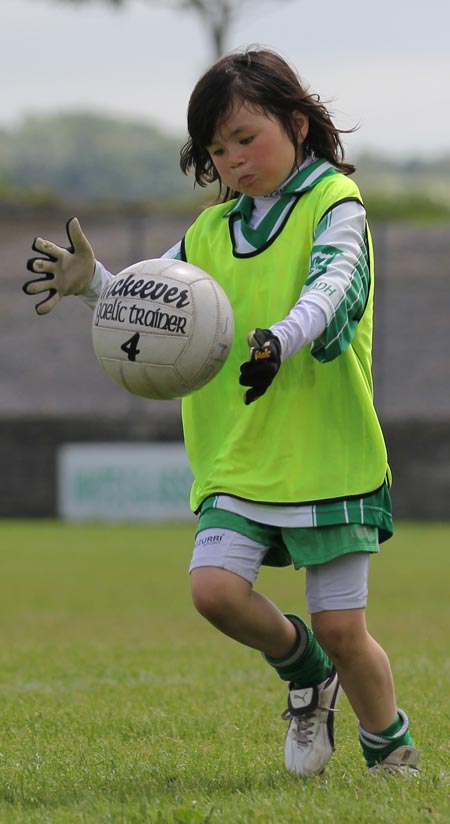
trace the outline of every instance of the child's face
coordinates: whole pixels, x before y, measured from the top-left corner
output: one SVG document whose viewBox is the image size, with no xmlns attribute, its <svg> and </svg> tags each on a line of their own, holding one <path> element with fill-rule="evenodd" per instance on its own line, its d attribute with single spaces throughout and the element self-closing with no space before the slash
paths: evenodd
<svg viewBox="0 0 450 824">
<path fill-rule="evenodd" d="M 233 190 L 253 196 L 262 196 L 276 191 L 301 161 L 301 153 L 302 131 L 307 130 L 307 118 L 299 115 L 297 119 L 299 126 L 299 147 L 296 149 L 279 121 L 262 110 L 251 107 L 244 103 L 237 103 L 213 136 L 212 144 L 207 147 L 208 152 L 222 182 Z"/>
</svg>

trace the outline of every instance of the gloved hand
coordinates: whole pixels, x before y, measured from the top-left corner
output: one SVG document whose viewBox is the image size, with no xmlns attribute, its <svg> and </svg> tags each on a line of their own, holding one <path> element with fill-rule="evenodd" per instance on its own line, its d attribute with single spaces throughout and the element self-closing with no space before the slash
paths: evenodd
<svg viewBox="0 0 450 824">
<path fill-rule="evenodd" d="M 93 251 L 87 239 L 81 229 L 78 219 L 74 217 L 69 220 L 66 225 L 66 230 L 70 246 L 66 248 L 58 246 L 50 241 L 37 237 L 33 242 L 32 249 L 45 256 L 28 259 L 27 270 L 42 276 L 26 282 L 23 286 L 23 291 L 29 295 L 38 295 L 48 291 L 48 296 L 34 307 L 39 315 L 48 314 L 63 296 L 82 293 L 91 282 L 95 268 L 95 259 Z"/>
<path fill-rule="evenodd" d="M 257 328 L 248 335 L 248 342 L 250 346 L 250 360 L 242 364 L 240 370 L 240 385 L 252 387 L 244 394 L 244 403 L 248 405 L 263 395 L 269 387 L 279 370 L 281 363 L 281 346 L 278 338 L 268 329 Z"/>
</svg>

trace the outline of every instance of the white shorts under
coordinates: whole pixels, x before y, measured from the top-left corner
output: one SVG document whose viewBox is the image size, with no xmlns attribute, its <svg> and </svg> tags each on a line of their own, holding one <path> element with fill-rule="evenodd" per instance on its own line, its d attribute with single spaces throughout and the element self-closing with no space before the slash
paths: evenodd
<svg viewBox="0 0 450 824">
<path fill-rule="evenodd" d="M 326 563 L 306 566 L 306 597 L 309 614 L 313 614 L 324 611 L 363 608 L 367 605 L 369 552 L 355 552 L 346 554 Z M 209 528 L 198 533 L 189 572 L 196 568 L 210 566 L 222 568 L 240 575 L 253 586 L 268 547 L 232 530 L 215 528 Z"/>
</svg>

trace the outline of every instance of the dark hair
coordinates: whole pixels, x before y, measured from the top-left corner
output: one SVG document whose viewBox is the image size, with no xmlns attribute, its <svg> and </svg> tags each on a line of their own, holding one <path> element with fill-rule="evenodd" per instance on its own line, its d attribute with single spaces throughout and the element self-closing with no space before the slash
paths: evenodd
<svg viewBox="0 0 450 824">
<path fill-rule="evenodd" d="M 339 134 L 355 131 L 336 129 L 328 111 L 318 95 L 309 93 L 292 67 L 277 53 L 268 49 L 251 48 L 242 52 L 229 53 L 215 63 L 198 81 L 189 100 L 187 121 L 189 138 L 180 151 L 180 166 L 184 173 L 194 172 L 196 184 L 203 186 L 218 180 L 222 191 L 222 184 L 206 148 L 211 143 L 216 130 L 227 117 L 236 101 L 250 104 L 273 116 L 281 123 L 294 146 L 298 146 L 295 113 L 301 112 L 309 117 L 309 132 L 303 144 L 304 152 L 327 160 L 339 171 L 349 175 L 355 171 L 355 166 L 344 161 L 344 150 Z M 223 200 L 233 198 L 237 193 L 227 188 Z"/>
</svg>

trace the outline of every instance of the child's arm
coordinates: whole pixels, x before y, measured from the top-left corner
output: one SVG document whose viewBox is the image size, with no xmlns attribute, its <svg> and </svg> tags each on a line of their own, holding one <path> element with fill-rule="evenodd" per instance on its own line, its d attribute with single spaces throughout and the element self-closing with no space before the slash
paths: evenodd
<svg viewBox="0 0 450 824">
<path fill-rule="evenodd" d="M 364 206 L 358 201 L 346 201 L 335 206 L 317 226 L 310 258 L 310 270 L 308 278 L 294 307 L 284 319 L 272 325 L 271 330 L 280 340 L 283 361 L 305 346 L 314 343 L 313 354 L 320 349 L 322 340 L 335 339 L 333 346 L 328 346 L 328 353 L 324 359 L 329 360 L 344 351 L 353 338 L 357 325 L 366 305 L 370 281 L 366 230 L 366 216 Z"/>
<path fill-rule="evenodd" d="M 311 353 L 321 361 L 330 360 L 343 352 L 352 339 L 358 322 L 365 308 L 370 282 L 366 233 L 366 218 L 364 206 L 357 201 L 347 201 L 334 207 L 318 225 L 310 258 L 310 272 L 299 299 L 287 316 L 267 329 L 257 329 L 249 334 L 250 355 L 248 361 L 241 365 L 240 384 L 250 387 L 244 395 L 244 402 L 248 405 L 265 393 L 278 372 L 282 362 L 307 345 L 313 344 Z"/>
</svg>

